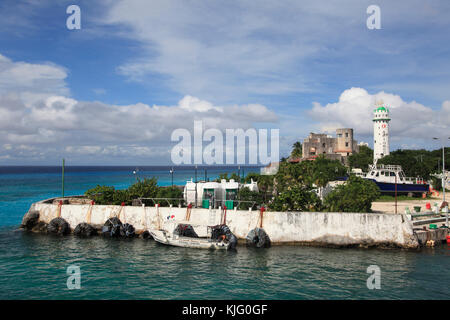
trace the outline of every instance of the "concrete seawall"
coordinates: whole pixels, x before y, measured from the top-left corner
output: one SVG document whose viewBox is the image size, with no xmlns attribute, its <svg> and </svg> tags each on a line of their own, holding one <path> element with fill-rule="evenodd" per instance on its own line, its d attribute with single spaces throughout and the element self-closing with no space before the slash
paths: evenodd
<svg viewBox="0 0 450 320">
<path fill-rule="evenodd" d="M 264 212 L 262 226 L 270 238 L 273 244 L 293 244 L 335 246 L 372 246 L 414 248 L 418 247 L 419 243 L 410 223 L 406 216 L 402 214 L 350 213 L 305 212 Z M 185 220 L 187 208 L 169 207 L 120 206 L 108 205 L 70 204 L 63 205 L 53 204 L 51 200 L 34 203 L 29 210 L 35 210 L 39 212 L 39 220 L 48 223 L 59 215 L 67 221 L 73 230 L 79 223 L 86 222 L 101 227 L 107 219 L 116 216 L 124 223 L 129 223 L 133 225 L 138 233 L 163 226 L 168 217 L 172 220 L 181 221 Z M 248 232 L 260 224 L 260 211 L 228 210 L 226 214 L 226 223 L 239 240 L 244 240 Z M 190 222 L 195 225 L 211 225 L 220 224 L 223 218 L 222 210 L 193 208 L 190 217 Z M 204 236 L 201 231 L 198 236 Z"/>
</svg>

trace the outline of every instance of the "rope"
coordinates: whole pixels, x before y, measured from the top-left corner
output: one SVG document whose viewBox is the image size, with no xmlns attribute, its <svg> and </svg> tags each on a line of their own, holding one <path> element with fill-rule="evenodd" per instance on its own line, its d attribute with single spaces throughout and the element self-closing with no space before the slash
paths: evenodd
<svg viewBox="0 0 450 320">
<path fill-rule="evenodd" d="M 263 216 L 265 209 L 266 208 L 262 206 L 260 210 L 260 228 L 264 227 L 263 226 Z"/>
<path fill-rule="evenodd" d="M 56 217 L 58 218 L 61 217 L 62 206 L 63 202 L 61 201 L 60 200 L 58 205 Z"/>
<path fill-rule="evenodd" d="M 192 204 L 189 204 L 187 208 L 185 219 L 187 221 L 191 220 L 190 219 L 191 212 L 192 208 Z"/>
<path fill-rule="evenodd" d="M 224 204 L 222 211 L 223 209 L 223 224 L 226 225 L 226 220 L 227 208 Z"/>
<path fill-rule="evenodd" d="M 90 224 L 91 222 L 91 218 L 93 206 L 96 203 L 92 200 L 90 205 L 88 209 L 88 211 L 86 217 L 87 223 Z"/>
<path fill-rule="evenodd" d="M 147 227 L 147 223 L 146 210 L 145 205 L 142 205 L 143 211 L 144 209 L 143 220 L 144 220 L 143 223 L 145 230 L 149 229 Z"/>
<path fill-rule="evenodd" d="M 161 219 L 159 211 L 159 204 L 155 204 L 157 217 L 158 225 L 158 230 L 161 230 Z"/>
</svg>

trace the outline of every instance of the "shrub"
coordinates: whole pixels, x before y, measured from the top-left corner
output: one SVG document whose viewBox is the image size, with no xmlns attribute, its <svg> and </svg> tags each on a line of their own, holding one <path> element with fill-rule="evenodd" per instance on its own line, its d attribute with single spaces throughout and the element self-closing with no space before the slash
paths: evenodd
<svg viewBox="0 0 450 320">
<path fill-rule="evenodd" d="M 146 178 L 143 180 L 138 179 L 137 182 L 132 185 L 128 188 L 129 195 L 131 199 L 144 198 L 152 198 L 157 197 L 158 190 L 157 181 L 154 177 L 150 179 Z"/>
<path fill-rule="evenodd" d="M 159 187 L 157 195 L 157 198 L 165 198 L 182 199 L 183 197 L 183 193 L 179 188 L 175 187 Z M 177 205 L 181 201 L 177 200 L 169 200 L 169 203 L 173 205 Z M 162 201 L 158 201 L 161 206 L 168 206 L 168 202 L 164 200 L 160 200 Z"/>
<path fill-rule="evenodd" d="M 347 182 L 343 185 L 338 186 L 325 197 L 324 201 L 324 205 L 327 211 L 338 212 L 371 212 L 371 208 L 372 202 L 380 196 L 380 192 L 378 187 L 374 182 L 360 178 L 361 177 L 351 176 Z"/>
<path fill-rule="evenodd" d="M 93 200 L 98 204 L 111 204 L 113 201 L 115 192 L 116 192 L 115 188 L 111 186 L 103 186 L 97 185 L 97 186 L 86 191 L 85 194 L 88 198 Z"/>
<path fill-rule="evenodd" d="M 238 195 L 238 199 L 241 201 L 252 201 L 256 203 L 253 205 L 250 203 L 246 202 L 240 203 L 238 209 L 241 210 L 247 210 L 251 207 L 256 210 L 257 205 L 262 204 L 263 200 L 262 198 L 263 198 L 262 194 L 259 192 L 252 191 L 247 187 L 245 187 L 240 189 Z"/>
<path fill-rule="evenodd" d="M 319 211 L 321 208 L 321 202 L 319 198 L 310 188 L 303 186 L 299 185 L 295 185 L 286 189 L 275 197 L 269 205 L 269 209 L 276 211 Z"/>
</svg>

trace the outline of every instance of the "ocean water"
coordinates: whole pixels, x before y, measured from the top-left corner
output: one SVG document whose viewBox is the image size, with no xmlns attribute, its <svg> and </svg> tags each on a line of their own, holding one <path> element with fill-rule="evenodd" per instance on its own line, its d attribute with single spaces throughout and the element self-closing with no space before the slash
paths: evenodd
<svg viewBox="0 0 450 320">
<path fill-rule="evenodd" d="M 418 250 L 339 249 L 293 246 L 277 246 L 266 249 L 256 249 L 238 246 L 237 252 L 212 251 L 170 247 L 157 244 L 153 240 L 133 239 L 125 240 L 99 238 L 81 239 L 73 236 L 61 237 L 23 232 L 18 227 L 23 216 L 33 201 L 60 195 L 60 168 L 6 168 L 0 169 L 0 299 L 450 299 L 450 247 L 446 245 Z M 119 188 L 125 188 L 134 181 L 133 168 L 66 168 L 66 194 L 81 194 L 86 189 L 99 184 L 113 185 Z M 156 176 L 161 185 L 170 185 L 171 179 L 167 168 L 140 168 L 140 177 Z M 380 268 L 381 289 L 372 290 L 367 289 L 367 267 L 375 264 Z M 81 288 L 72 290 L 67 289 L 67 269 L 70 265 L 80 267 Z M 194 175 L 191 169 L 177 169 L 174 178 L 174 184 L 182 184 Z M 211 179 L 223 172 L 231 172 L 235 169 L 208 170 L 208 175 Z"/>
</svg>

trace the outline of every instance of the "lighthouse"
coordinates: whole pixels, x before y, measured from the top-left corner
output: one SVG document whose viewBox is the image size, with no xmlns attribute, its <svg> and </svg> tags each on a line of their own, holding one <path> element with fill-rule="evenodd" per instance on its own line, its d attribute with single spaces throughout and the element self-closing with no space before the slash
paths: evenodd
<svg viewBox="0 0 450 320">
<path fill-rule="evenodd" d="M 374 161 L 375 161 L 389 154 L 389 120 L 390 122 L 389 114 L 389 110 L 383 102 L 379 101 L 376 105 L 378 107 L 374 111 L 373 123 L 374 127 Z"/>
</svg>

